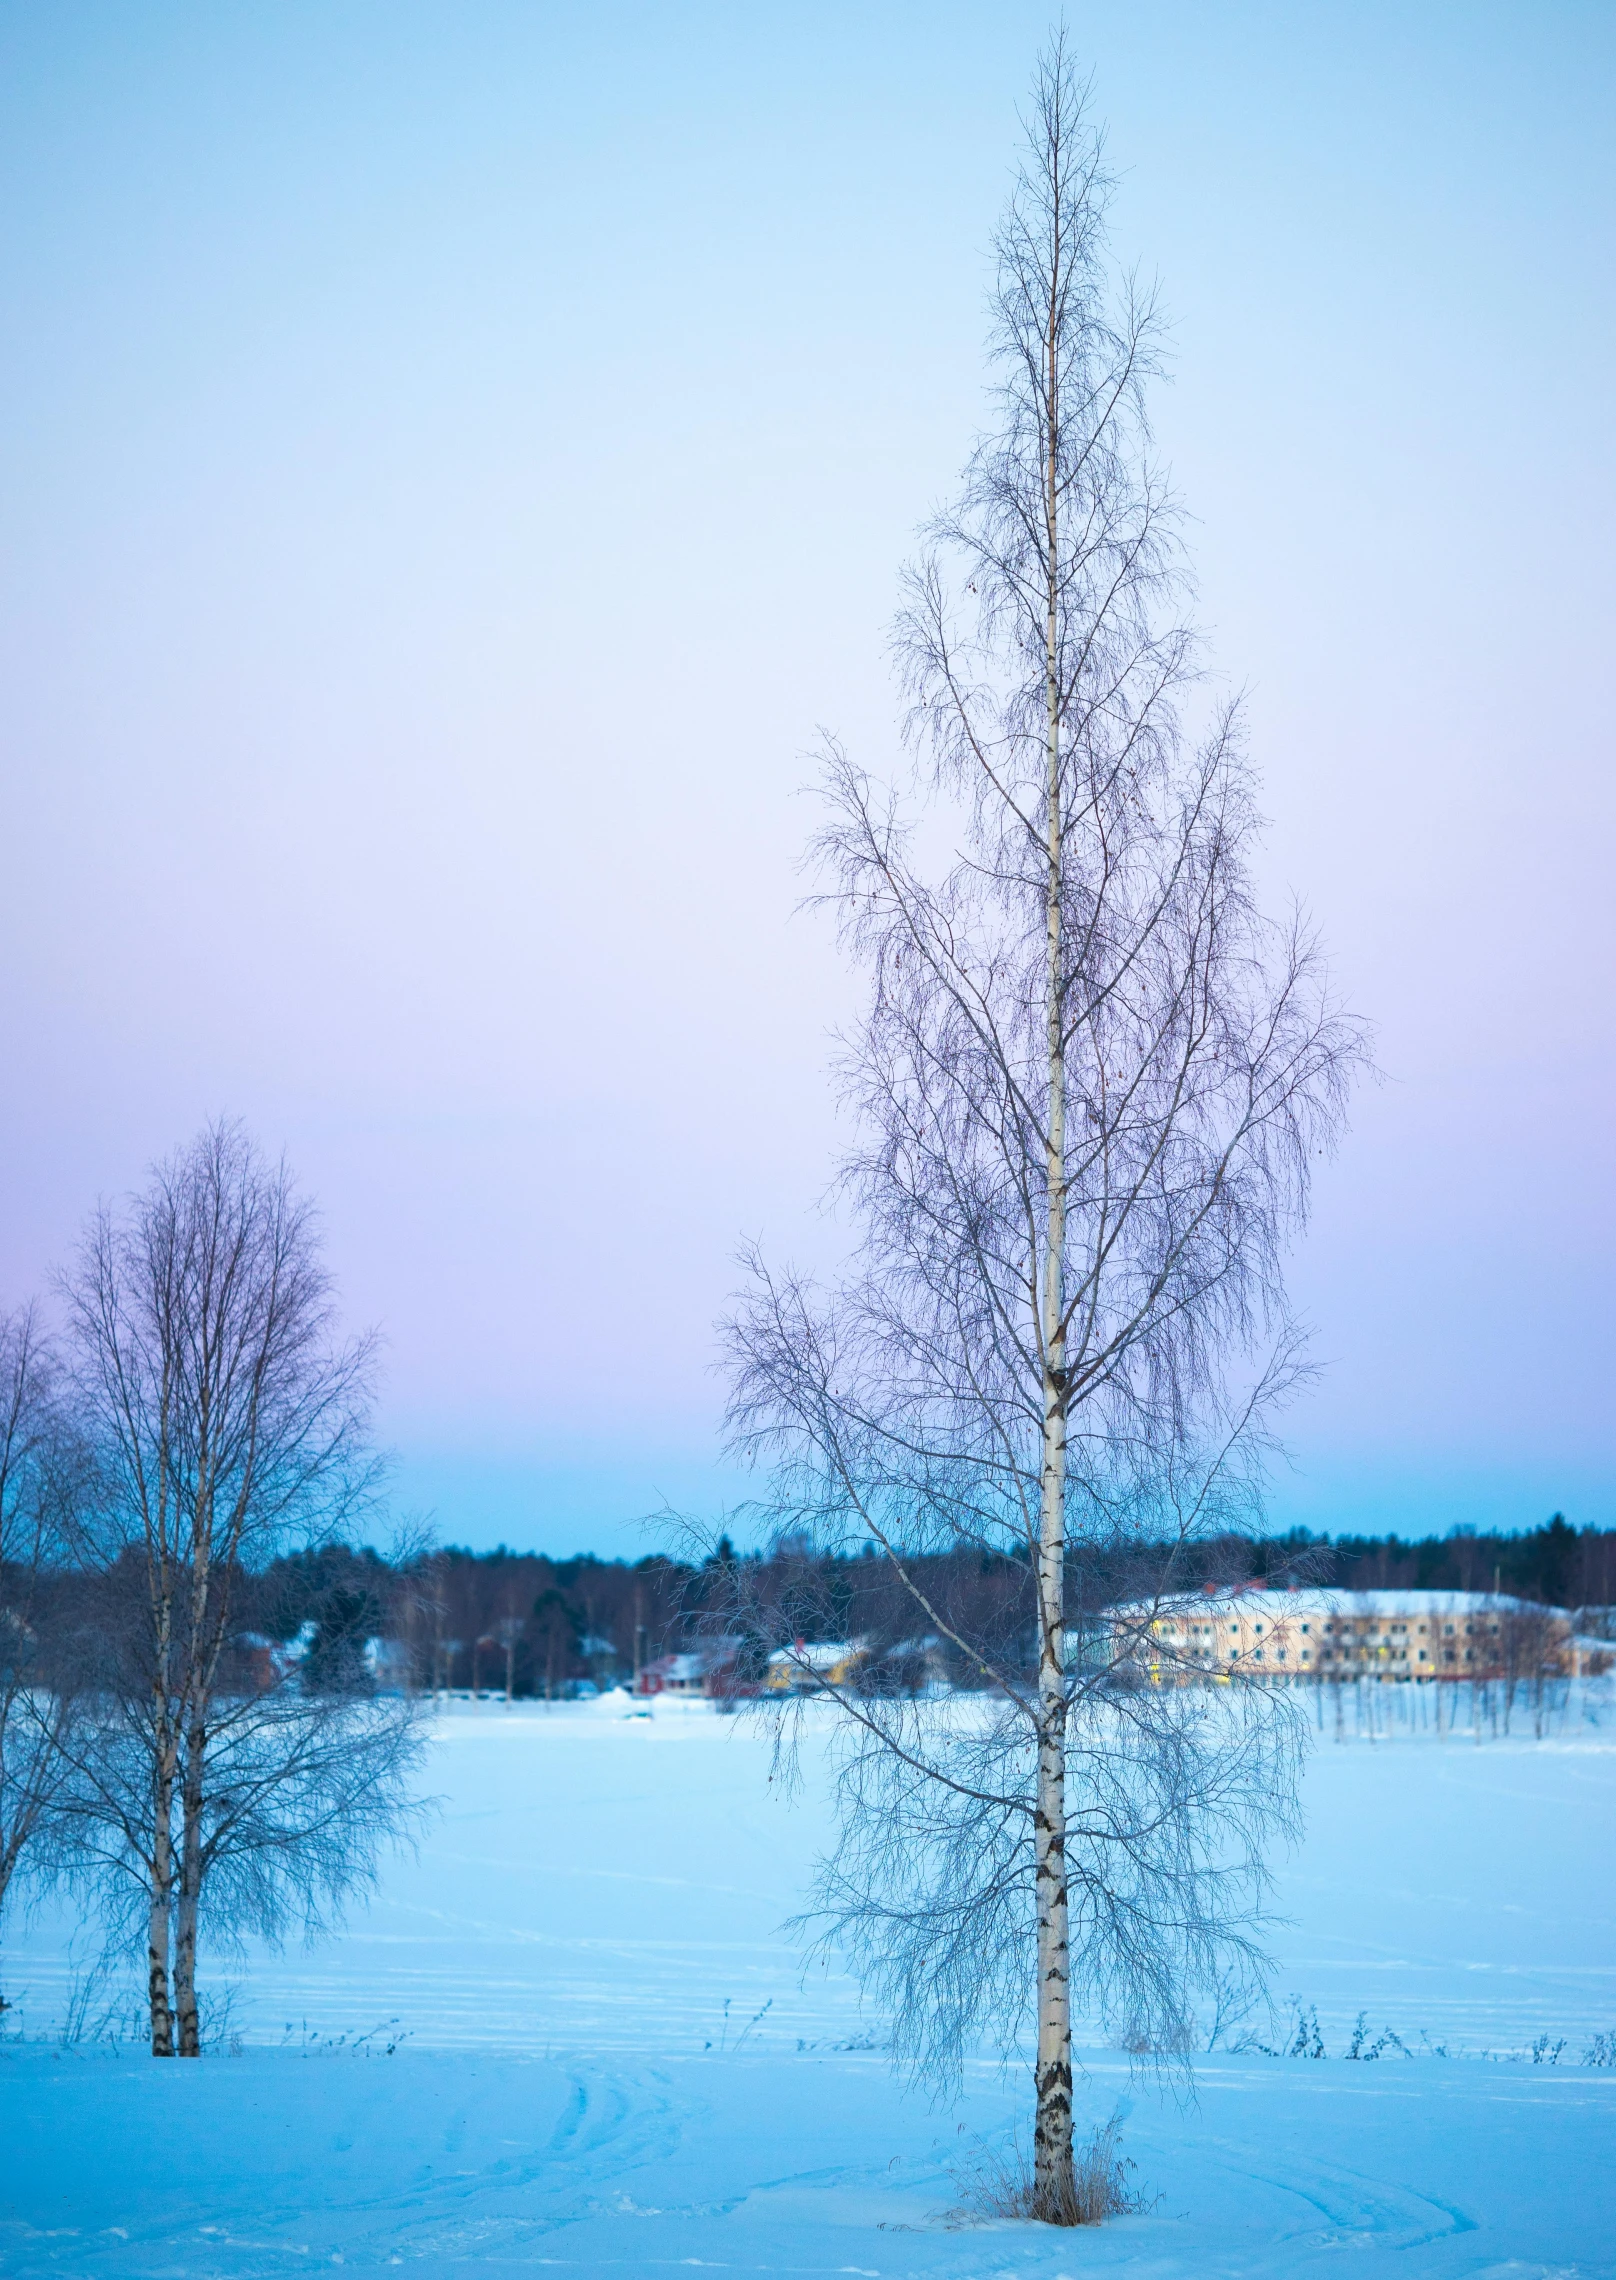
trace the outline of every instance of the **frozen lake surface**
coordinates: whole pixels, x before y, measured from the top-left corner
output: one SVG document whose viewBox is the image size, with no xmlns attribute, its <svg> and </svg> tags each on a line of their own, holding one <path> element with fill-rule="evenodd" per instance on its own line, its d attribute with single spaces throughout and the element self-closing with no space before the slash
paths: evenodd
<svg viewBox="0 0 1616 2280">
<path fill-rule="evenodd" d="M 785 1929 L 827 1828 L 822 1783 L 780 1797 L 764 1740 L 749 1724 L 670 1704 L 655 1718 L 493 1704 L 455 1709 L 437 1725 L 429 1782 L 443 1806 L 418 1860 L 393 1864 L 371 1910 L 319 1950 L 247 1959 L 227 2022 L 240 2050 L 189 2068 L 93 2046 L 53 2046 L 75 1970 L 72 1924 L 44 1914 L 6 1948 L 2 1968 L 24 2035 L 0 2048 L 0 2259 L 7 2274 L 248 2275 L 342 2262 L 445 2274 L 495 2265 L 601 2274 L 702 2267 L 745 2273 L 1278 2275 L 1338 2269 L 1366 2275 L 1616 2276 L 1616 2072 L 1567 2064 L 1616 2019 L 1616 1746 L 1598 1730 L 1549 1741 L 1319 1742 L 1307 1773 L 1308 1840 L 1280 1877 L 1276 1993 L 1317 2008 L 1327 2061 L 1220 2055 L 1198 2062 L 1194 2101 L 1158 2097 L 1106 2049 L 1089 2052 L 1079 2107 L 1096 2121 L 1124 2105 L 1124 2145 L 1157 2207 L 1093 2234 L 959 2222 L 961 2165 L 1007 2141 L 1025 2086 L 983 2063 L 957 2106 L 938 2108 L 894 2082 L 847 1979 L 803 1966 Z M 1354 2065 L 1341 2058 L 1358 2012 L 1423 2054 Z M 1544 2035 L 1567 2042 L 1558 2066 L 1505 2057 Z"/>
</svg>

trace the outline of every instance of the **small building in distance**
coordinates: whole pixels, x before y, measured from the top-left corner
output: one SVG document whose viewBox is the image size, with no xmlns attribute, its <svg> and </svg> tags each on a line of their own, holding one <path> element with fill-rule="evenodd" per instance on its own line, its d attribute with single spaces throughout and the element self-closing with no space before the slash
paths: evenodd
<svg viewBox="0 0 1616 2280">
<path fill-rule="evenodd" d="M 1569 1675 L 1589 1664 L 1569 1611 L 1504 1595 L 1456 1591 L 1273 1589 L 1253 1585 L 1109 1609 L 1113 1661 L 1145 1666 L 1152 1678 L 1261 1676 L 1267 1678 L 1453 1680 Z"/>
<path fill-rule="evenodd" d="M 847 1684 L 865 1655 L 862 1643 L 850 1641 L 811 1642 L 799 1639 L 789 1646 L 777 1649 L 767 1657 L 765 1684 L 770 1693 L 812 1692 Z"/>
<path fill-rule="evenodd" d="M 644 1665 L 635 1680 L 635 1691 L 643 1696 L 703 1697 L 722 1696 L 738 1692 L 735 1675 L 740 1643 L 726 1638 L 707 1642 L 694 1650 L 664 1655 Z"/>
</svg>

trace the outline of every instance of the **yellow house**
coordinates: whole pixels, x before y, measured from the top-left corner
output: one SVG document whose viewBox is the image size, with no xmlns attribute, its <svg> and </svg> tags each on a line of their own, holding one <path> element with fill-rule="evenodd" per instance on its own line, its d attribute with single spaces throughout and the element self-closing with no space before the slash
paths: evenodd
<svg viewBox="0 0 1616 2280">
<path fill-rule="evenodd" d="M 765 1682 L 767 1691 L 796 1693 L 815 1691 L 848 1683 L 863 1657 L 862 1642 L 809 1642 L 800 1640 L 769 1655 Z"/>
</svg>

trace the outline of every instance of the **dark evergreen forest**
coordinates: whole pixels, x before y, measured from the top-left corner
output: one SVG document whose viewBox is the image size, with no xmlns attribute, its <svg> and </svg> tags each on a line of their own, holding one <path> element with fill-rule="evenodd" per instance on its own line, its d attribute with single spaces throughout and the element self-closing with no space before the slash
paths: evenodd
<svg viewBox="0 0 1616 2280">
<path fill-rule="evenodd" d="M 859 1636 L 893 1645 L 924 1627 L 884 1560 L 821 1557 L 789 1541 L 763 1553 L 738 1553 L 726 1538 L 705 1561 L 651 1555 L 635 1561 L 447 1547 L 392 1566 L 372 1550 L 335 1546 L 281 1561 L 252 1582 L 253 1619 L 264 1636 L 286 1641 L 310 1625 L 317 1657 L 348 1659 L 368 1637 L 386 1636 L 406 1650 L 416 1684 L 492 1688 L 527 1697 L 628 1680 L 648 1663 L 720 1636 L 743 1636 L 755 1656 L 797 1637 Z M 1508 1535 L 1462 1531 L 1420 1538 L 1369 1534 L 1216 1539 L 1172 1558 L 1137 1544 L 1073 1564 L 1073 1619 L 1118 1598 L 1231 1583 L 1484 1591 L 1590 1612 L 1584 1628 L 1606 1630 L 1616 1593 L 1616 1531 L 1573 1527 L 1558 1513 L 1539 1528 Z M 1031 1602 L 1024 1570 L 1010 1560 L 957 1554 L 916 1560 L 914 1570 L 933 1606 L 964 1636 L 986 1640 L 1030 1626 Z"/>
</svg>

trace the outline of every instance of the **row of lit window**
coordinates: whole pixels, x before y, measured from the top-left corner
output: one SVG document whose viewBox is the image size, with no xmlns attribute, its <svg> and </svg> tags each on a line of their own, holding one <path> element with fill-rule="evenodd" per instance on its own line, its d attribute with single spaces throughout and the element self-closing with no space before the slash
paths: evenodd
<svg viewBox="0 0 1616 2280">
<path fill-rule="evenodd" d="M 1216 1624 L 1186 1622 L 1183 1627 L 1188 1636 L 1210 1638 L 1215 1634 Z M 1405 1622 L 1386 1625 L 1380 1635 L 1383 1643 L 1407 1636 L 1409 1626 Z M 1330 1622 L 1323 1625 L 1326 1635 L 1354 1635 L 1357 1626 L 1347 1622 Z M 1176 1635 L 1180 1625 L 1172 1619 L 1163 1619 L 1152 1623 L 1152 1630 L 1161 1635 Z M 1450 1623 L 1443 1626 L 1443 1636 L 1456 1636 L 1456 1626 Z M 1475 1625 L 1466 1622 L 1462 1634 L 1468 1638 L 1475 1635 Z M 1252 1626 L 1253 1636 L 1262 1636 L 1265 1626 L 1258 1621 Z M 1229 1632 L 1237 1632 L 1240 1625 L 1231 1618 L 1224 1626 Z M 1310 1635 L 1310 1624 L 1304 1620 L 1299 1626 L 1300 1635 Z M 1495 1620 L 1486 1627 L 1490 1635 L 1497 1636 L 1499 1626 Z M 1417 1634 L 1424 1635 L 1429 1627 L 1423 1622 L 1416 1626 Z"/>
<path fill-rule="evenodd" d="M 1355 1652 L 1365 1651 L 1343 1648 L 1338 1650 L 1325 1648 L 1321 1660 L 1348 1659 Z M 1382 1648 L 1381 1652 L 1390 1652 L 1395 1659 L 1407 1659 L 1409 1652 L 1407 1647 L 1391 1649 Z M 1259 1662 L 1266 1661 L 1266 1649 L 1256 1648 L 1251 1651 L 1250 1659 Z M 1231 1646 L 1228 1651 L 1228 1659 L 1235 1662 L 1241 1659 L 1240 1648 Z M 1283 1664 L 1287 1659 L 1287 1650 L 1282 1647 L 1275 1650 L 1275 1660 Z M 1458 1659 L 1456 1649 L 1444 1650 L 1444 1660 L 1451 1663 Z M 1301 1649 L 1298 1660 L 1306 1664 L 1312 1660 L 1311 1650 Z M 1416 1659 L 1423 1662 L 1431 1659 L 1425 1648 L 1417 1649 Z M 1466 1661 L 1475 1661 L 1474 1651 L 1466 1648 L 1462 1657 Z M 1204 1648 L 1200 1653 L 1203 1661 L 1217 1650 Z"/>
</svg>

